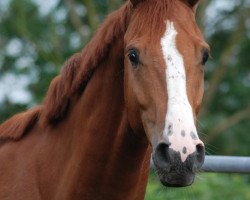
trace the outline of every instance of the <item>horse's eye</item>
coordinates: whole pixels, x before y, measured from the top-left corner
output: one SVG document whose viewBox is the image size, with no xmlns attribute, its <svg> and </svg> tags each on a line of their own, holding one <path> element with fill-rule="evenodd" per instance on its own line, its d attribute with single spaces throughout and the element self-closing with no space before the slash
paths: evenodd
<svg viewBox="0 0 250 200">
<path fill-rule="evenodd" d="M 128 56 L 130 61 L 133 66 L 135 66 L 139 64 L 139 55 L 137 50 L 135 49 L 131 49 L 130 51 L 129 49 Z"/>
<path fill-rule="evenodd" d="M 209 51 L 207 49 L 203 49 L 202 52 L 202 65 L 205 65 L 208 60 L 209 56 Z"/>
</svg>

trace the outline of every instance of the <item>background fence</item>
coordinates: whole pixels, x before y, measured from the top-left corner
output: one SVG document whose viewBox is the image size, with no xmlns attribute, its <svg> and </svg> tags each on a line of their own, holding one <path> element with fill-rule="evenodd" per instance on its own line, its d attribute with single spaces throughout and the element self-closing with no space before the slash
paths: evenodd
<svg viewBox="0 0 250 200">
<path fill-rule="evenodd" d="M 246 157 L 228 156 L 206 156 L 205 162 L 202 168 L 203 171 L 206 172 L 229 173 L 235 173 L 250 174 L 250 157 Z"/>
</svg>

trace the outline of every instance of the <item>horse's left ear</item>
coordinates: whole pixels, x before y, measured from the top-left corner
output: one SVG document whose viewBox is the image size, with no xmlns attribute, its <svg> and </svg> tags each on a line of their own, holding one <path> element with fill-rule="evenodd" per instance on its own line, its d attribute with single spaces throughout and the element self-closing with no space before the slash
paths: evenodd
<svg viewBox="0 0 250 200">
<path fill-rule="evenodd" d="M 130 1 L 134 7 L 139 3 L 145 1 L 143 0 L 130 0 Z"/>
<path fill-rule="evenodd" d="M 196 11 L 198 5 L 201 0 L 180 0 L 182 1 L 189 6 L 192 10 Z"/>
</svg>

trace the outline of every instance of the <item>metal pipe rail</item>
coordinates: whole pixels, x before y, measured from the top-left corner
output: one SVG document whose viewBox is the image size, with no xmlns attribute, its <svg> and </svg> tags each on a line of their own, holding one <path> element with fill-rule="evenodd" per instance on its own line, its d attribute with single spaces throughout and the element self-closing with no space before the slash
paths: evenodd
<svg viewBox="0 0 250 200">
<path fill-rule="evenodd" d="M 246 157 L 228 156 L 206 156 L 204 164 L 202 168 L 202 171 L 205 172 L 224 173 L 233 173 L 250 174 L 250 157 Z"/>
</svg>

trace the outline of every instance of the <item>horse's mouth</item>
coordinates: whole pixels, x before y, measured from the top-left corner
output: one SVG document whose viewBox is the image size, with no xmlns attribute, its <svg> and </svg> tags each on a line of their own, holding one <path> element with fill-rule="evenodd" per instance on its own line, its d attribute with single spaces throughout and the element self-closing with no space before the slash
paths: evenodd
<svg viewBox="0 0 250 200">
<path fill-rule="evenodd" d="M 197 170 L 195 170 L 195 167 L 190 168 L 185 165 L 188 163 L 184 162 L 185 163 L 180 162 L 180 160 L 173 165 L 171 165 L 165 164 L 158 160 L 153 156 L 154 166 L 155 164 L 155 169 L 161 182 L 164 186 L 171 187 L 184 187 L 192 185 L 194 181 Z M 178 160 L 177 158 L 175 161 Z"/>
<path fill-rule="evenodd" d="M 189 186 L 193 184 L 195 178 L 195 174 L 182 174 L 168 173 L 164 175 L 163 173 L 158 174 L 158 175 L 162 184 L 167 187 L 185 187 Z"/>
<path fill-rule="evenodd" d="M 198 151 L 188 155 L 185 161 L 182 160 L 180 152 L 175 151 L 168 147 L 170 146 L 166 143 L 160 143 L 153 152 L 152 157 L 155 167 L 155 169 L 159 177 L 161 182 L 164 186 L 173 187 L 183 187 L 190 186 L 194 181 L 196 173 L 199 171 L 204 161 L 204 152 L 202 147 L 202 151 Z"/>
</svg>

